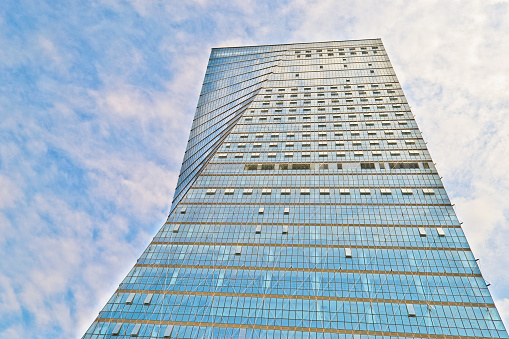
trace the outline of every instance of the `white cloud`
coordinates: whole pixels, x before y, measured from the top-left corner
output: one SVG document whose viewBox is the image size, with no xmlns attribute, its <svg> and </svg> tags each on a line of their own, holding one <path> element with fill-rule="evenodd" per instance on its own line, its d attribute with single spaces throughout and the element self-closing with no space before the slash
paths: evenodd
<svg viewBox="0 0 509 339">
<path fill-rule="evenodd" d="M 17 201 L 23 198 L 23 193 L 21 189 L 11 180 L 6 176 L 0 174 L 0 186 L 2 189 L 0 192 L 0 209 L 9 208 L 14 206 Z"/>
</svg>

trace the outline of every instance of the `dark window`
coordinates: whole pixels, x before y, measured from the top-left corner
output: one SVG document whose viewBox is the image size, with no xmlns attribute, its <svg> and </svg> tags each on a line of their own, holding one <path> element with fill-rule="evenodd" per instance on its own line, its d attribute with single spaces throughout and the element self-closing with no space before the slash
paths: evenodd
<svg viewBox="0 0 509 339">
<path fill-rule="evenodd" d="M 375 169 L 375 163 L 361 163 L 361 169 Z"/>
<path fill-rule="evenodd" d="M 297 170 L 309 170 L 310 168 L 310 164 L 293 164 L 292 169 Z"/>
<path fill-rule="evenodd" d="M 419 168 L 418 163 L 389 163 L 389 168 L 392 169 L 417 169 Z"/>
<path fill-rule="evenodd" d="M 245 165 L 245 170 L 257 170 L 258 166 L 257 164 L 249 164 Z"/>
<path fill-rule="evenodd" d="M 261 169 L 264 170 L 274 170 L 275 166 L 274 164 L 262 164 Z"/>
</svg>

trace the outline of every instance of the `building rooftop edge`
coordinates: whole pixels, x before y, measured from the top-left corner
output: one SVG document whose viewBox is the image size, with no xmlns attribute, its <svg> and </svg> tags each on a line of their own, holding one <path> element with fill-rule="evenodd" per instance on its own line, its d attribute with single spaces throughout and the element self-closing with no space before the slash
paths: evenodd
<svg viewBox="0 0 509 339">
<path fill-rule="evenodd" d="M 367 39 L 361 39 L 339 40 L 326 41 L 306 42 L 289 43 L 279 44 L 272 44 L 250 45 L 237 46 L 223 47 L 213 47 L 212 50 L 220 49 L 239 48 L 255 47 L 272 46 L 279 46 L 296 45 L 317 44 L 322 43 L 326 43 L 347 42 L 362 41 L 379 40 L 381 43 L 381 38 L 369 38 Z"/>
</svg>

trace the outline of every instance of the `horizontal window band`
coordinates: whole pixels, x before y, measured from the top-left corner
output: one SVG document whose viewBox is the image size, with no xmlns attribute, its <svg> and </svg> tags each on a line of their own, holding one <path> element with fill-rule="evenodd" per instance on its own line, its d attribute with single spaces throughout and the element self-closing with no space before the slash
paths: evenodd
<svg viewBox="0 0 509 339">
<path fill-rule="evenodd" d="M 272 247 L 291 247 L 314 248 L 348 248 L 371 249 L 389 249 L 412 250 L 432 250 L 439 251 L 437 250 L 448 251 L 470 251 L 470 248 L 452 248 L 442 247 L 404 246 L 372 246 L 340 245 L 329 245 L 307 244 L 298 244 L 262 243 L 218 243 L 196 242 L 168 242 L 154 241 L 149 244 L 152 245 L 188 245 L 221 246 L 248 246 L 257 247 L 261 246 Z"/>
<path fill-rule="evenodd" d="M 321 129 L 313 129 L 315 130 L 308 129 L 304 130 L 300 129 L 296 130 L 286 130 L 282 131 L 278 130 L 264 130 L 267 126 L 267 122 L 261 123 L 254 123 L 246 124 L 238 122 L 237 126 L 249 126 L 260 125 L 260 129 L 263 129 L 263 133 L 310 133 L 327 132 L 331 133 L 342 132 L 376 132 L 391 131 L 395 132 L 400 131 L 419 131 L 419 129 L 411 127 L 403 128 L 398 128 L 394 126 L 389 126 L 389 128 L 371 128 L 367 129 L 349 128 Z M 352 120 L 340 120 L 336 121 L 332 120 L 327 120 L 325 121 L 299 121 L 293 122 L 283 121 L 279 122 L 271 121 L 269 125 L 294 125 L 299 127 L 303 124 L 329 124 L 348 123 L 355 122 Z M 346 141 L 353 140 L 357 141 L 370 140 L 376 140 L 374 139 L 362 139 L 329 139 L 327 140 L 342 141 Z M 356 122 L 364 122 L 389 121 L 396 122 L 399 120 L 356 120 Z M 254 131 L 242 131 L 242 130 L 231 134 L 240 134 L 251 133 Z M 375 139 L 378 140 L 404 140 L 406 139 L 394 138 L 386 138 L 382 139 Z M 306 113 L 309 114 L 341 114 L 339 113 L 325 113 Z M 264 117 L 270 117 L 265 115 L 260 115 L 256 116 L 252 116 L 257 118 Z M 409 139 L 424 140 L 424 139 L 418 137 L 408 138 Z M 305 139 L 304 141 L 313 141 L 311 140 Z M 299 116 L 301 114 L 295 114 L 295 116 Z M 319 141 L 324 141 L 328 139 L 323 139 Z M 277 116 L 281 118 L 281 115 Z M 241 117 L 245 119 L 245 116 Z M 310 136 L 305 138 L 311 138 Z"/>
<path fill-rule="evenodd" d="M 437 171 L 429 169 L 427 173 L 421 170 L 423 172 L 408 172 L 408 169 L 400 169 L 401 172 L 380 172 L 380 170 L 376 171 L 368 172 L 359 169 L 357 172 L 352 172 L 345 170 L 340 170 L 333 172 L 315 172 L 315 176 L 335 176 L 339 177 L 349 175 L 347 176 L 360 175 L 364 176 L 369 175 L 371 176 L 384 175 L 388 176 L 393 175 L 403 175 L 407 176 L 420 175 L 428 175 L 433 176 L 438 175 Z M 271 170 L 274 172 L 262 171 L 263 170 L 250 171 L 242 170 L 244 173 L 236 173 L 218 170 L 222 172 L 219 173 L 207 173 L 203 172 L 199 175 L 202 177 L 209 177 L 214 176 L 220 177 L 229 176 L 255 176 L 266 177 L 266 173 L 270 173 L 270 176 L 307 176 L 301 172 L 292 173 L 288 170 L 282 170 L 285 172 L 276 172 L 276 170 Z M 339 164 L 350 163 L 362 163 L 359 161 L 345 161 L 343 162 L 325 161 L 322 163 L 332 164 L 341 163 Z M 244 165 L 247 163 L 239 162 L 237 163 L 229 163 L 235 165 Z M 288 164 L 291 162 L 277 162 L 277 164 Z M 251 163 L 254 164 L 264 164 L 261 162 Z M 426 160 L 422 159 L 422 161 L 431 162 L 431 160 Z M 276 164 L 273 162 L 267 162 L 267 164 Z M 224 163 L 209 163 L 212 164 L 226 164 Z M 370 162 L 382 163 L 379 161 L 373 161 Z M 394 161 L 386 161 L 390 163 Z M 307 162 L 310 163 L 317 163 L 315 162 Z M 303 161 L 300 163 L 307 163 Z"/>
<path fill-rule="evenodd" d="M 286 59 L 288 53 L 296 49 L 282 49 L 275 51 L 258 51 L 253 54 L 247 54 L 227 56 L 219 56 L 211 57 L 211 60 L 225 59 L 222 60 L 226 62 L 210 64 L 207 68 L 212 66 L 231 65 L 241 62 L 257 61 L 258 60 L 274 56 L 281 57 L 277 60 L 289 61 L 294 59 Z M 375 62 L 390 62 L 388 57 L 381 45 L 378 45 L 379 49 L 375 49 L 380 53 L 376 53 L 378 58 L 382 59 Z M 248 59 L 250 58 L 241 59 L 237 61 L 233 61 L 228 58 L 235 57 L 241 57 L 239 56 L 246 57 L 255 56 L 259 56 L 258 58 Z M 316 58 L 302 59 L 302 61 L 307 61 L 320 60 L 322 63 L 316 63 L 316 65 L 323 65 L 324 57 Z M 359 54 L 356 58 L 360 57 L 365 58 L 367 54 Z M 302 65 L 304 66 L 315 65 L 314 63 L 306 63 Z M 338 58 L 343 58 L 346 56 L 341 56 L 338 54 Z M 325 57 L 327 60 L 331 60 L 333 58 Z M 373 56 L 368 54 L 367 57 L 372 58 Z M 304 47 L 303 49 L 299 49 L 299 51 L 305 51 Z M 353 62 L 365 63 L 365 61 L 362 62 L 358 61 Z M 370 47 L 373 45 L 366 45 L 366 47 Z M 331 53 L 338 53 L 340 52 L 335 51 Z M 337 64 L 344 64 L 344 62 L 341 62 Z M 322 52 L 324 53 L 328 54 L 330 52 Z M 211 50 L 216 50 L 216 47 Z M 307 53 L 302 52 L 303 55 Z M 310 54 L 316 54 L 315 52 Z M 282 58 L 284 55 L 285 59 Z M 276 88 L 281 88 L 279 87 L 273 87 Z"/>
<path fill-rule="evenodd" d="M 423 272 L 393 271 L 363 270 L 333 269 L 323 269 L 301 268 L 275 267 L 265 267 L 243 266 L 228 266 L 198 265 L 177 265 L 155 264 L 135 264 L 134 267 L 146 267 L 177 268 L 207 269 L 214 269 L 218 270 L 222 269 L 243 270 L 277 271 L 313 272 L 331 272 L 354 273 L 376 274 L 407 275 L 432 276 L 441 276 L 464 277 L 482 277 L 482 274 L 468 273 L 456 273 L 434 272 Z"/>
<path fill-rule="evenodd" d="M 190 188 L 194 190 L 197 189 L 235 189 L 239 190 L 246 189 L 295 189 L 295 190 L 304 188 L 309 189 L 321 189 L 325 188 L 332 189 L 395 189 L 393 190 L 402 189 L 414 189 L 418 190 L 427 189 L 444 189 L 444 186 L 407 186 L 403 187 L 399 186 L 384 187 L 378 186 L 294 186 L 290 187 L 272 186 L 255 187 L 237 186 L 229 186 L 226 188 L 223 186 L 194 186 Z"/>
<path fill-rule="evenodd" d="M 261 202 L 243 203 L 223 201 L 224 202 L 187 202 L 186 203 L 184 199 L 179 205 L 186 206 L 190 206 L 194 205 L 198 206 L 209 205 L 218 206 L 216 205 L 233 206 L 258 206 L 262 205 L 281 206 L 344 206 L 366 206 L 366 203 L 341 203 L 335 204 L 329 203 L 325 204 L 320 202 L 315 203 L 295 202 L 290 203 L 286 202 L 275 202 L 271 201 L 265 202 Z M 452 204 L 405 204 L 393 204 L 373 203 L 369 203 L 369 206 L 385 206 L 389 207 L 393 206 L 422 207 L 431 206 L 435 207 L 439 206 L 448 207 L 452 206 Z M 322 199 L 326 199 L 330 200 L 330 197 Z M 310 199 L 308 198 L 301 198 L 304 199 Z"/>
<path fill-rule="evenodd" d="M 145 320 L 127 319 L 102 318 L 96 318 L 95 322 L 116 323 L 151 324 L 156 325 L 192 326 L 193 327 L 209 327 L 232 328 L 257 329 L 264 330 L 297 331 L 307 333 L 331 333 L 357 335 L 377 336 L 384 337 L 391 336 L 391 337 L 414 338 L 447 339 L 460 339 L 473 338 L 466 336 L 457 336 L 447 335 L 427 334 L 413 333 L 378 331 L 346 330 L 340 329 L 299 327 L 260 325 L 232 324 L 213 323 L 176 321 Z"/>
<path fill-rule="evenodd" d="M 479 307 L 495 307 L 495 304 L 479 303 L 455 302 L 425 301 L 427 300 L 385 299 L 361 298 L 337 297 L 324 297 L 312 295 L 293 295 L 271 294 L 230 293 L 222 292 L 207 292 L 185 291 L 138 290 L 124 289 L 118 288 L 116 293 L 124 293 L 161 294 L 184 295 L 199 295 L 204 296 L 208 295 L 213 296 L 240 297 L 265 298 L 293 299 L 310 300 L 328 300 L 339 301 L 362 302 L 384 303 L 403 304 L 437 305 L 448 306 Z"/>
<path fill-rule="evenodd" d="M 456 228 L 460 229 L 463 228 L 459 225 L 437 225 L 433 224 L 417 225 L 391 224 L 393 225 L 373 224 L 325 224 L 315 223 L 311 224 L 297 223 L 278 223 L 256 222 L 249 223 L 249 222 L 236 223 L 234 222 L 219 222 L 181 221 L 175 220 L 177 221 L 170 221 L 164 224 L 169 225 L 174 223 L 196 225 L 236 225 L 240 226 L 245 225 L 259 225 L 276 226 L 280 225 L 299 226 L 309 226 L 332 227 L 379 227 L 383 228 L 398 227 L 416 227 L 439 228 Z"/>
</svg>

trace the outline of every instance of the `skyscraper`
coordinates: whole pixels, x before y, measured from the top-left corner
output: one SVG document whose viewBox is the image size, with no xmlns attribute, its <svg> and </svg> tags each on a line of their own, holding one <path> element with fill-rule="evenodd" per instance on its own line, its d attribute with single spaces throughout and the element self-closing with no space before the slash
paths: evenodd
<svg viewBox="0 0 509 339">
<path fill-rule="evenodd" d="M 509 338 L 415 121 L 380 39 L 225 48 L 212 50 L 173 201 L 168 219 L 88 330 L 83 338 L 129 337 L 152 338 L 408 338 Z"/>
</svg>

